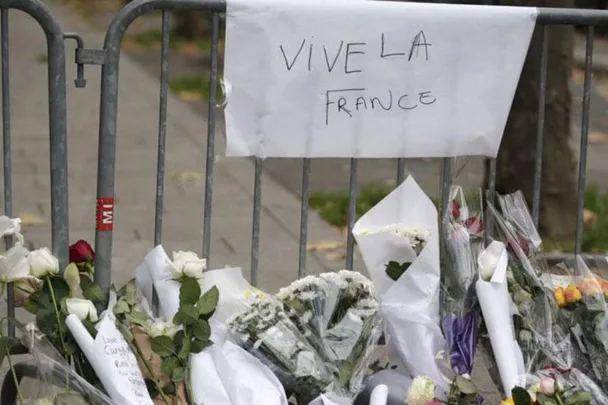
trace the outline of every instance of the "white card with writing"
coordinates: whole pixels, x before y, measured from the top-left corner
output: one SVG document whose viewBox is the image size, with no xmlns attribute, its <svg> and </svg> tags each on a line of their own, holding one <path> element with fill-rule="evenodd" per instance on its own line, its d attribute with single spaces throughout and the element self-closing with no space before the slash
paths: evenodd
<svg viewBox="0 0 608 405">
<path fill-rule="evenodd" d="M 431 4 L 383 1 L 295 0 L 228 0 L 224 76 L 230 90 L 226 106 L 227 156 L 292 157 L 432 157 L 474 155 L 496 156 L 538 14 L 535 8 Z"/>
<path fill-rule="evenodd" d="M 116 326 L 114 317 L 107 312 L 97 326 L 97 334 L 94 340 L 80 320 L 75 315 L 69 315 L 66 320 L 66 324 L 83 352 L 91 364 L 109 396 L 116 404 L 135 405 L 154 405 L 148 392 L 136 359 L 128 344 Z"/>
</svg>

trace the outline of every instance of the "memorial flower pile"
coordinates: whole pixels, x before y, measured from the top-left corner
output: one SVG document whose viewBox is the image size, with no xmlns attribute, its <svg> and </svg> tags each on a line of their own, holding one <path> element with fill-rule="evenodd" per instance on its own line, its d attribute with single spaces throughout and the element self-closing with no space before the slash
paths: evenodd
<svg viewBox="0 0 608 405">
<path fill-rule="evenodd" d="M 542 256 L 542 244 L 521 194 L 498 196 L 498 207 L 489 204 L 484 211 L 480 198 L 466 198 L 462 187 L 452 186 L 446 214 L 440 218 L 433 204 L 411 177 L 356 222 L 353 232 L 371 278 L 347 269 L 297 279 L 274 294 L 256 289 L 245 280 L 239 268 L 207 269 L 207 261 L 192 252 L 175 251 L 170 259 L 161 245 L 151 250 L 135 270 L 134 279 L 105 293 L 94 281 L 94 250 L 83 239 L 70 247 L 70 264 L 63 270 L 49 249 L 26 250 L 19 220 L 0 216 L 0 233 L 17 242 L 0 259 L 0 281 L 14 283 L 16 304 L 35 315 L 35 322 L 26 326 L 12 320 L 22 331 L 20 339 L 0 337 L 0 352 L 14 371 L 11 355 L 29 352 L 38 369 L 40 391 L 33 394 L 40 404 L 242 405 L 360 405 L 379 386 L 386 386 L 387 404 L 430 405 L 483 405 L 472 371 L 478 343 L 485 344 L 491 354 L 490 373 L 503 391 L 503 405 L 608 405 L 606 381 L 608 372 L 608 282 L 592 273 L 580 256 L 574 266 L 562 266 L 567 276 L 554 276 Z M 387 367 L 371 367 L 379 348 L 385 352 Z M 440 247 L 444 248 L 444 261 L 440 262 Z M 485 220 L 493 226 L 486 234 Z M 440 245 L 439 218 L 443 240 Z"/>
</svg>

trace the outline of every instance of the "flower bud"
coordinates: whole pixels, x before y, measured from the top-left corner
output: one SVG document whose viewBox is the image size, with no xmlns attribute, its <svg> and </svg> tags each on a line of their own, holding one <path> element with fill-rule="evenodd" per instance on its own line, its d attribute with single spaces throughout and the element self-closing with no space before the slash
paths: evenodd
<svg viewBox="0 0 608 405">
<path fill-rule="evenodd" d="M 539 384 L 538 391 L 540 393 L 547 396 L 551 396 L 555 394 L 556 390 L 556 382 L 553 378 L 547 377 L 543 377 L 545 378 L 542 378 Z"/>
<path fill-rule="evenodd" d="M 92 322 L 97 322 L 98 318 L 97 310 L 92 302 L 85 299 L 71 298 L 66 299 L 66 305 L 68 313 L 76 316 L 82 321 L 89 320 Z"/>
</svg>

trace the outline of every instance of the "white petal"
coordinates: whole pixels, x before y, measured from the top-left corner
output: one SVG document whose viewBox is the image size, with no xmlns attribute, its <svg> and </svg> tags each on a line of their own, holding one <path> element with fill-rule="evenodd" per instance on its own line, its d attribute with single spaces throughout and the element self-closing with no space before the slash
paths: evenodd
<svg viewBox="0 0 608 405">
<path fill-rule="evenodd" d="M 0 258 L 0 280 L 6 283 L 29 278 L 31 277 L 27 260 L 28 250 L 18 243 L 7 252 L 6 256 Z"/>
</svg>

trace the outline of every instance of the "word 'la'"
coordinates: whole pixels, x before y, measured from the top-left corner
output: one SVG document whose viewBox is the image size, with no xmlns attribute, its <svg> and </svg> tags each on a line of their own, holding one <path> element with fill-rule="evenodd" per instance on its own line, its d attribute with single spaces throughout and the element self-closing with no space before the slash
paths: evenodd
<svg viewBox="0 0 608 405">
<path fill-rule="evenodd" d="M 342 40 L 334 47 L 328 47 L 322 44 L 321 49 L 311 42 L 303 38 L 296 52 L 288 52 L 283 45 L 279 45 L 285 64 L 286 70 L 291 71 L 299 60 L 306 60 L 300 63 L 307 63 L 307 70 L 310 71 L 314 68 L 315 63 L 320 59 L 330 73 L 336 68 L 337 63 L 341 56 L 343 60 L 343 70 L 345 74 L 359 73 L 362 72 L 361 68 L 356 67 L 361 60 L 356 57 L 371 54 L 376 51 L 379 58 L 384 59 L 402 57 L 410 61 L 414 58 L 422 57 L 427 61 L 429 57 L 429 47 L 433 45 L 428 42 L 424 33 L 421 30 L 414 38 L 409 46 L 409 52 L 402 51 L 397 53 L 396 49 L 389 49 L 388 42 L 385 34 L 383 32 L 380 36 L 378 49 L 374 50 L 365 42 L 346 42 Z"/>
</svg>

